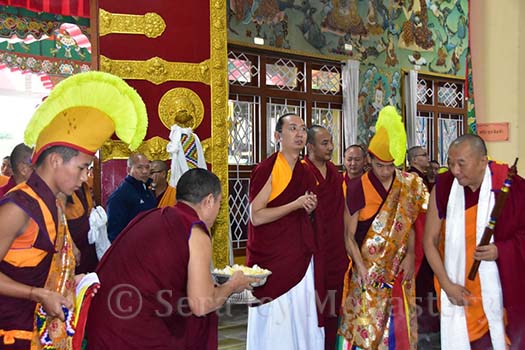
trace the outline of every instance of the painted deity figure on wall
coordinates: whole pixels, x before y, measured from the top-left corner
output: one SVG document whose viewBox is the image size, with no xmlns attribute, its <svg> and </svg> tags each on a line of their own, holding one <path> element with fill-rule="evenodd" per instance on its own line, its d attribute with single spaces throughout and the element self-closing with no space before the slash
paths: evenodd
<svg viewBox="0 0 525 350">
<path fill-rule="evenodd" d="M 364 25 L 362 20 L 358 13 L 357 2 L 356 0 L 334 0 L 332 10 L 327 15 L 323 22 L 322 26 L 327 30 L 339 35 L 349 34 L 356 36 L 363 36 L 368 34 L 367 30 Z"/>
<path fill-rule="evenodd" d="M 406 19 L 404 23 L 403 22 L 402 31 L 399 40 L 398 47 L 414 50 L 424 50 L 429 51 L 433 49 L 434 45 L 434 41 L 432 37 L 432 33 L 428 27 L 428 15 L 426 2 L 421 0 L 414 0 L 413 4 L 407 8 L 406 6 L 402 6 Z"/>
</svg>

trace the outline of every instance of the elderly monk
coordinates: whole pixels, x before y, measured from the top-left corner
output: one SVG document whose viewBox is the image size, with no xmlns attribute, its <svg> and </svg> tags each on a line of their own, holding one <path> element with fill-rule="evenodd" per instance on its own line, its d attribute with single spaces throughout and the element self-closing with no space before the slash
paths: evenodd
<svg viewBox="0 0 525 350">
<path fill-rule="evenodd" d="M 450 144 L 448 152 L 449 171 L 439 175 L 431 195 L 425 230 L 424 245 L 426 256 L 439 282 L 438 289 L 441 317 L 441 349 L 505 349 L 510 339 L 510 349 L 523 349 L 525 345 L 523 337 L 525 326 L 525 300 L 522 295 L 525 288 L 525 249 L 525 219 L 524 213 L 525 181 L 519 176 L 514 176 L 510 192 L 495 225 L 493 241 L 487 246 L 477 246 L 491 217 L 492 209 L 508 173 L 508 167 L 488 160 L 485 142 L 477 135 L 462 135 Z M 475 259 L 481 261 L 479 271 L 473 281 L 466 277 Z"/>
</svg>

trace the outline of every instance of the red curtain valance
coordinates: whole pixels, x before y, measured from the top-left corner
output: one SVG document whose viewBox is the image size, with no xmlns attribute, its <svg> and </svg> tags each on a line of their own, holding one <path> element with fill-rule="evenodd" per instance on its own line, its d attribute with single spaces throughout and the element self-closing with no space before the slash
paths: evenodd
<svg viewBox="0 0 525 350">
<path fill-rule="evenodd" d="M 66 16 L 73 16 L 89 18 L 89 0 L 0 0 L 0 5 L 22 7 L 37 12 L 45 12 L 55 14 L 60 14 Z"/>
</svg>

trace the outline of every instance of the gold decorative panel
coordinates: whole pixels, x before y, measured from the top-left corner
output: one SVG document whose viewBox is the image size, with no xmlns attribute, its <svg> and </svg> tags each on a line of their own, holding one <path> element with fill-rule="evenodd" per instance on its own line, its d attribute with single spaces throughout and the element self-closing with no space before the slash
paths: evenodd
<svg viewBox="0 0 525 350">
<path fill-rule="evenodd" d="M 103 162 L 116 159 L 127 159 L 131 153 L 131 152 L 126 144 L 119 140 L 107 140 L 100 149 L 100 157 Z"/>
<path fill-rule="evenodd" d="M 103 9 L 99 9 L 99 35 L 102 36 L 115 33 L 144 35 L 149 38 L 155 38 L 162 35 L 166 27 L 166 24 L 162 17 L 156 13 L 150 12 L 143 15 L 120 14 L 108 12 Z"/>
<path fill-rule="evenodd" d="M 228 200 L 229 196 L 228 185 L 228 129 L 227 125 L 228 115 L 227 45 L 226 8 L 226 0 L 210 0 L 210 35 L 211 55 L 210 59 L 211 75 L 211 103 L 212 127 L 211 160 L 213 172 L 221 179 L 223 200 L 214 229 L 213 249 L 215 266 L 222 267 L 229 264 L 229 215 Z"/>
<path fill-rule="evenodd" d="M 206 163 L 211 164 L 212 162 L 212 149 L 211 147 L 212 139 L 210 138 L 206 139 L 201 141 L 201 145 L 203 150 L 204 156 Z"/>
<path fill-rule="evenodd" d="M 147 156 L 149 160 L 166 160 L 170 159 L 170 154 L 166 151 L 167 147 L 168 141 L 160 137 L 156 136 L 142 143 L 138 148 L 137 151 Z"/>
<path fill-rule="evenodd" d="M 170 160 L 170 154 L 166 151 L 167 145 L 169 141 L 160 137 L 156 136 L 141 143 L 135 152 L 142 153 L 147 156 L 149 160 Z M 107 140 L 101 149 L 101 157 L 103 162 L 114 159 L 126 159 L 134 152 L 131 152 L 126 144 L 119 140 Z"/>
<path fill-rule="evenodd" d="M 144 154 L 151 160 L 169 160 L 171 156 L 166 150 L 169 140 L 156 136 L 143 142 L 136 151 Z M 127 159 L 132 153 L 126 144 L 119 140 L 107 140 L 100 150 L 101 152 L 101 158 L 103 162 L 116 159 Z M 208 164 L 211 164 L 212 155 L 212 151 L 211 147 L 212 139 L 210 138 L 201 141 L 205 159 Z"/>
<path fill-rule="evenodd" d="M 159 103 L 158 110 L 159 117 L 165 127 L 169 130 L 175 124 L 183 128 L 190 128 L 194 131 L 201 123 L 204 116 L 204 105 L 198 94 L 191 90 L 186 88 L 174 88 L 165 93 L 162 97 Z"/>
<path fill-rule="evenodd" d="M 111 73 L 125 79 L 129 79 L 146 80 L 158 85 L 168 81 L 179 81 L 200 82 L 209 85 L 210 83 L 209 60 L 198 63 L 170 62 L 158 57 L 154 57 L 145 61 L 136 60 L 114 60 L 102 55 L 100 57 L 100 70 L 106 72 Z"/>
</svg>

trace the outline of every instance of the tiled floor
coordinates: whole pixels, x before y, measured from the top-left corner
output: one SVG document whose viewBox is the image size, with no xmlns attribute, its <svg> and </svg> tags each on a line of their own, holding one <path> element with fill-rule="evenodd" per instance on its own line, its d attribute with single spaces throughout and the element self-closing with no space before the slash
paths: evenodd
<svg viewBox="0 0 525 350">
<path fill-rule="evenodd" d="M 219 350 L 244 350 L 246 347 L 246 338 L 247 322 L 248 306 L 244 305 L 238 305 L 227 304 L 220 310 L 219 329 Z"/>
<path fill-rule="evenodd" d="M 220 311 L 219 328 L 219 350 L 246 350 L 246 334 L 248 307 L 244 305 L 236 305 L 226 304 Z M 439 337 L 439 333 L 433 333 L 431 334 L 423 334 L 419 336 L 418 350 L 440 350 Z"/>
</svg>

